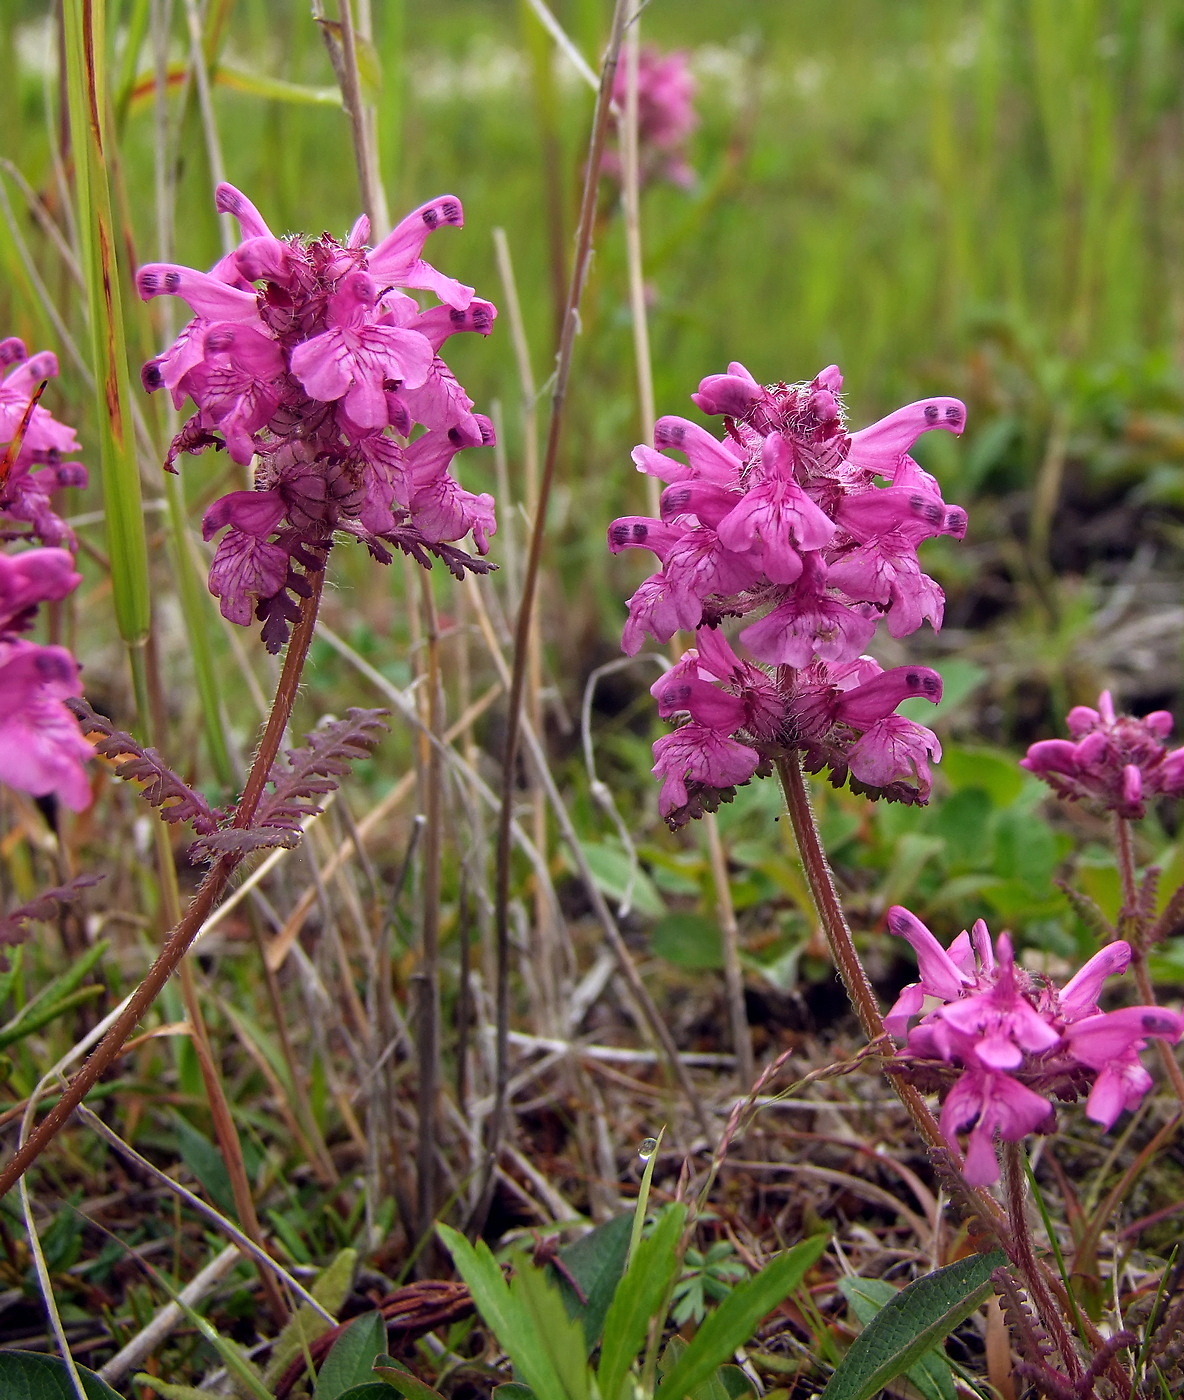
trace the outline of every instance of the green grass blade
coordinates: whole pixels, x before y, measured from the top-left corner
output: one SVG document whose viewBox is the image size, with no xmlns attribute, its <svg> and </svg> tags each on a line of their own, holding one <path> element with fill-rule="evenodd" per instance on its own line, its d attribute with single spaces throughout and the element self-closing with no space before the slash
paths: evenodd
<svg viewBox="0 0 1184 1400">
<path fill-rule="evenodd" d="M 474 1248 L 461 1233 L 438 1221 L 437 1233 L 449 1252 L 458 1271 L 469 1288 L 479 1312 L 527 1383 L 536 1394 L 561 1400 L 566 1393 L 560 1379 L 519 1298 L 513 1294 L 488 1246 L 480 1240 Z"/>
<path fill-rule="evenodd" d="M 148 560 L 139 477 L 130 414 L 130 387 L 117 255 L 118 237 L 113 223 L 107 158 L 104 0 L 64 0 L 63 16 L 67 65 L 67 101 L 76 174 L 78 214 L 87 297 L 91 358 L 95 374 L 100 446 L 100 463 L 115 611 L 120 635 L 129 647 L 141 646 L 149 633 L 150 619 Z"/>
<path fill-rule="evenodd" d="M 665 1298 L 670 1281 L 678 1262 L 678 1244 L 687 1214 L 685 1203 L 675 1203 L 664 1211 L 649 1237 L 640 1242 L 614 1294 L 606 1316 L 597 1380 L 602 1400 L 617 1400 L 630 1365 L 645 1340 L 651 1319 Z"/>
<path fill-rule="evenodd" d="M 679 1400 L 700 1385 L 742 1345 L 749 1341 L 758 1323 L 796 1287 L 827 1246 L 830 1235 L 816 1235 L 779 1255 L 757 1275 L 734 1289 L 715 1311 L 709 1315 L 675 1366 L 663 1379 L 657 1391 L 659 1400 Z"/>
</svg>

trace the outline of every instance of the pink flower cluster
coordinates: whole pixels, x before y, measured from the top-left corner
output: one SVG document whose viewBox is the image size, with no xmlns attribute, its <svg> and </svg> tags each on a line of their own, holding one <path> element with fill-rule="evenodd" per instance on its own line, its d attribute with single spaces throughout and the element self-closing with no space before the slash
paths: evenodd
<svg viewBox="0 0 1184 1400">
<path fill-rule="evenodd" d="M 982 919 L 943 949 L 929 929 L 907 910 L 895 905 L 888 913 L 889 930 L 909 941 L 917 956 L 922 979 L 905 987 L 884 1022 L 891 1035 L 907 1039 L 901 1054 L 913 1062 L 937 1061 L 961 1070 L 942 1104 L 941 1128 L 952 1143 L 957 1132 L 970 1129 L 964 1171 L 971 1185 L 987 1185 L 998 1179 L 995 1137 L 1014 1142 L 1031 1132 L 1051 1129 L 1054 1112 L 1047 1093 L 1073 1097 L 1088 1084 L 1087 1116 L 1109 1129 L 1123 1110 L 1136 1108 L 1153 1083 L 1138 1057 L 1151 1036 L 1175 1043 L 1184 1033 L 1184 1016 L 1156 1006 L 1136 1006 L 1103 1013 L 1097 1004 L 1104 980 L 1127 969 L 1131 947 L 1121 939 L 1104 946 L 1061 988 L 1016 966 L 1010 936 L 1000 933 L 994 944 Z"/>
<path fill-rule="evenodd" d="M 1126 819 L 1142 818 L 1148 797 L 1177 796 L 1184 792 L 1184 748 L 1168 751 L 1164 742 L 1174 723 L 1167 711 L 1155 711 L 1141 718 L 1116 714 L 1110 692 L 1100 694 L 1097 710 L 1086 706 L 1073 707 L 1066 719 L 1072 740 L 1044 740 L 1031 745 L 1021 765 L 1049 784 L 1060 797 L 1076 801 L 1090 801 Z"/>
<path fill-rule="evenodd" d="M 664 778 L 660 810 L 675 828 L 715 806 L 781 754 L 800 750 L 810 772 L 829 769 L 833 783 L 903 802 L 926 802 L 930 788 L 929 761 L 941 755 L 933 732 L 893 712 L 910 695 L 940 700 L 941 677 L 924 666 L 884 670 L 864 652 L 882 618 L 895 638 L 942 620 L 945 595 L 920 569 L 916 547 L 930 536 L 966 534 L 966 511 L 944 503 L 937 482 L 908 455 L 918 435 L 932 427 L 962 433 L 964 404 L 948 397 L 919 401 L 852 435 L 846 430 L 840 401 L 841 375 L 832 365 L 807 384 L 762 386 L 738 363 L 725 374 L 704 378 L 693 400 L 703 412 L 725 416 L 722 441 L 689 420 L 666 416 L 655 425 L 654 448 L 639 446 L 632 455 L 639 470 L 665 482 L 658 519 L 625 516 L 608 527 L 609 549 L 650 548 L 662 564 L 631 596 L 622 647 L 635 655 L 647 634 L 664 644 L 680 629 L 697 630 L 696 644 L 653 689 L 663 717 L 688 716 L 682 728 L 656 742 L 654 773 Z M 738 634 L 759 665 L 740 659 L 716 628 L 728 617 L 753 618 Z"/>
<path fill-rule="evenodd" d="M 49 496 L 56 487 L 86 484 L 86 468 L 63 459 L 79 450 L 74 431 L 38 405 L 29 410 L 40 383 L 57 375 L 57 358 L 49 351 L 29 357 L 19 339 L 0 340 L 0 362 L 10 367 L 0 386 L 0 440 L 8 473 L 0 472 L 0 539 L 15 541 L 43 540 L 47 544 L 0 555 L 0 781 L 38 797 L 54 796 L 76 811 L 91 801 L 83 762 L 94 754 L 63 700 L 81 693 L 78 665 L 65 647 L 35 644 L 20 635 L 31 627 L 40 603 L 64 599 L 81 581 L 70 550 L 56 546 L 73 540 L 70 530 L 52 508 Z"/>
<path fill-rule="evenodd" d="M 168 388 L 178 408 L 188 395 L 198 407 L 173 443 L 166 465 L 172 470 L 177 454 L 224 447 L 243 466 L 255 461 L 253 490 L 233 492 L 214 503 L 202 522 L 207 540 L 225 528 L 210 570 L 209 585 L 228 619 L 247 626 L 255 613 L 269 649 L 278 651 L 298 610 L 291 595 L 308 593 L 302 573 L 320 568 L 335 531 L 358 537 L 385 564 L 392 544 L 428 566 L 434 553 L 456 572 L 477 564 L 449 544 L 470 534 L 482 554 L 495 527 L 493 498 L 461 489 L 449 468 L 459 450 L 493 442 L 491 422 L 479 414 L 439 353 L 447 337 L 462 331 L 490 332 L 496 308 L 421 258 L 428 234 L 443 226 L 464 224 L 460 200 L 442 195 L 412 212 L 374 248 L 367 248 L 369 220 L 360 217 L 344 244 L 331 237 L 275 236 L 244 194 L 224 183 L 216 191 L 216 208 L 238 218 L 243 241 L 207 274 L 174 264 L 147 264 L 136 274 L 140 296 L 177 295 L 196 313 L 172 346 L 143 369 L 147 389 Z M 443 303 L 423 312 L 414 298 L 399 288 L 430 291 Z"/>
<path fill-rule="evenodd" d="M 696 177 L 685 156 L 686 141 L 699 122 L 694 106 L 696 84 L 684 52 L 676 51 L 664 54 L 647 44 L 640 49 L 638 65 L 638 138 L 640 179 L 643 184 L 659 177 L 683 188 L 693 186 Z M 612 99 L 623 113 L 627 98 L 627 70 L 623 57 L 616 68 Z M 617 152 L 610 147 L 605 153 L 603 164 L 605 172 L 620 179 L 620 164 Z"/>
<path fill-rule="evenodd" d="M 85 487 L 89 475 L 81 463 L 65 460 L 80 450 L 73 428 L 56 421 L 40 404 L 27 413 L 40 384 L 59 375 L 57 357 L 48 350 L 29 356 L 22 341 L 14 336 L 0 340 L 0 366 L 5 370 L 0 385 L 0 444 L 11 445 L 26 425 L 6 476 L 0 473 L 0 539 L 34 539 L 51 546 L 73 543 L 70 529 L 51 507 L 51 494 L 62 487 Z M 30 527 L 26 530 L 12 529 L 20 523 Z"/>
</svg>

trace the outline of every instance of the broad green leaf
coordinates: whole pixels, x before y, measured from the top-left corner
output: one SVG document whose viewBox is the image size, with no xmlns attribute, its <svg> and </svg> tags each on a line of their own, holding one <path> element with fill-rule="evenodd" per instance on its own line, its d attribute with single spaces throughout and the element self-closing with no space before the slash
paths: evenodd
<svg viewBox="0 0 1184 1400">
<path fill-rule="evenodd" d="M 979 787 L 988 794 L 995 806 L 1006 807 L 1018 798 L 1024 787 L 1025 773 L 1017 765 L 1013 755 L 1003 751 L 982 747 L 968 747 L 949 745 L 944 749 L 941 767 L 943 773 L 953 789 L 958 790 L 968 787 Z"/>
<path fill-rule="evenodd" d="M 373 1381 L 354 1386 L 337 1396 L 335 1400 L 390 1400 L 391 1392 L 389 1384 L 379 1381 Z M 429 1394 L 436 1395 L 436 1391 L 430 1391 Z"/>
<path fill-rule="evenodd" d="M 473 1247 L 461 1233 L 441 1222 L 437 1222 L 437 1233 L 448 1250 L 458 1271 L 469 1288 L 479 1312 L 529 1386 L 539 1395 L 561 1400 L 565 1393 L 558 1375 L 540 1338 L 536 1335 L 521 1298 L 513 1294 L 488 1246 L 481 1240 Z"/>
<path fill-rule="evenodd" d="M 510 1283 L 511 1296 L 520 1302 L 522 1309 L 560 1379 L 565 1394 L 572 1400 L 588 1400 L 591 1373 L 587 1368 L 583 1329 L 580 1322 L 569 1315 L 559 1289 L 544 1270 L 535 1265 L 523 1254 L 516 1257 Z"/>
<path fill-rule="evenodd" d="M 1001 1250 L 985 1255 L 974 1255 L 921 1278 L 903 1288 L 885 1305 L 867 1328 L 856 1338 L 823 1392 L 824 1400 L 867 1400 L 939 1343 L 983 1302 L 991 1292 L 990 1273 L 1006 1261 Z"/>
<path fill-rule="evenodd" d="M 630 906 L 636 913 L 656 919 L 666 913 L 664 901 L 645 871 L 632 866 L 627 855 L 620 848 L 597 842 L 581 842 L 581 848 L 594 881 L 603 894 L 620 903 L 628 893 Z"/>
<path fill-rule="evenodd" d="M 304 1302 L 285 1326 L 272 1349 L 272 1356 L 264 1374 L 265 1382 L 273 1388 L 293 1358 L 332 1325 Z M 357 1250 L 344 1248 L 318 1277 L 309 1291 L 328 1312 L 335 1314 L 340 1310 L 350 1289 L 357 1260 Z"/>
<path fill-rule="evenodd" d="M 387 1339 L 385 1322 L 378 1310 L 356 1317 L 340 1334 L 320 1367 L 312 1400 L 336 1400 L 350 1389 L 372 1381 L 375 1358 L 386 1352 Z"/>
<path fill-rule="evenodd" d="M 495 1387 L 492 1392 L 492 1400 L 537 1400 L 533 1391 L 528 1387 L 517 1382 L 508 1382 Z"/>
<path fill-rule="evenodd" d="M 651 1319 L 665 1300 L 670 1282 L 678 1263 L 678 1243 L 686 1218 L 686 1205 L 680 1202 L 671 1205 L 662 1213 L 650 1235 L 640 1241 L 614 1294 L 606 1316 L 597 1379 L 601 1400 L 618 1400 L 625 1377 L 647 1334 Z"/>
<path fill-rule="evenodd" d="M 955 1400 L 956 1393 L 950 1365 L 940 1345 L 923 1355 L 907 1372 L 908 1378 L 927 1400 Z M 847 1299 L 861 1326 L 867 1327 L 881 1310 L 900 1291 L 897 1287 L 881 1279 L 845 1278 L 839 1281 L 839 1288 Z"/>
<path fill-rule="evenodd" d="M 668 915 L 655 924 L 650 934 L 651 948 L 655 954 L 678 967 L 691 970 L 717 970 L 723 966 L 722 940 L 717 922 L 703 915 L 690 912 L 681 912 Z"/>
<path fill-rule="evenodd" d="M 658 1400 L 677 1400 L 690 1394 L 722 1364 L 730 1359 L 737 1348 L 750 1340 L 759 1322 L 799 1284 L 808 1269 L 825 1250 L 829 1235 L 816 1235 L 777 1256 L 759 1274 L 735 1288 L 713 1313 L 709 1315 L 672 1371 L 664 1377 L 657 1391 Z"/>
<path fill-rule="evenodd" d="M 60 1357 L 21 1350 L 0 1350 L 0 1394 L 7 1400 L 76 1400 L 77 1393 L 65 1363 Z M 118 1394 L 96 1375 L 85 1367 L 77 1366 L 87 1400 L 120 1400 Z"/>
<path fill-rule="evenodd" d="M 559 1277 L 559 1287 L 570 1314 L 580 1320 L 589 1352 L 599 1342 L 611 1299 L 624 1270 L 630 1237 L 632 1216 L 621 1213 L 559 1251 L 559 1258 L 583 1291 L 586 1301 L 582 1304 L 566 1279 Z"/>
<path fill-rule="evenodd" d="M 409 1400 L 443 1400 L 439 1392 L 410 1372 L 408 1368 L 394 1358 L 385 1355 L 379 1357 L 373 1368 L 373 1373 L 381 1378 L 387 1386 L 392 1388 Z"/>
</svg>

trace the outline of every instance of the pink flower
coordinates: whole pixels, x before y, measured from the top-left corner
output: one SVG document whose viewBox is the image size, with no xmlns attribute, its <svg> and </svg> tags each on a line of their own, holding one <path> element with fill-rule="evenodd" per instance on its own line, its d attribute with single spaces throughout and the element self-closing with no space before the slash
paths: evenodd
<svg viewBox="0 0 1184 1400">
<path fill-rule="evenodd" d="M 73 810 L 82 810 L 92 799 L 83 763 L 94 755 L 92 747 L 82 736 L 76 719 L 62 702 L 65 698 L 81 694 L 77 663 L 65 648 L 0 638 L 0 781 L 39 797 L 53 795 Z"/>
<path fill-rule="evenodd" d="M 1104 946 L 1062 989 L 1017 967 L 1008 934 L 1000 934 L 994 945 L 981 919 L 944 950 L 931 933 L 910 911 L 896 905 L 888 913 L 889 931 L 908 940 L 917 954 L 922 979 L 906 987 L 885 1019 L 886 1029 L 907 1043 L 900 1053 L 919 1068 L 925 1060 L 938 1060 L 962 1070 L 945 1100 L 941 1122 L 947 1136 L 972 1127 L 966 1158 L 966 1177 L 974 1185 L 990 1184 L 999 1177 L 993 1138 L 1015 1141 L 1051 1121 L 1053 1110 L 1046 1096 L 1052 1090 L 1071 1097 L 1083 1080 L 1092 1084 L 1085 1112 L 1109 1129 L 1123 1109 L 1136 1107 L 1153 1083 L 1137 1057 L 1151 1036 L 1176 1042 L 1184 1032 L 1184 1016 L 1158 1007 L 1130 1007 L 1102 1014 L 1096 1004 L 1105 978 L 1125 971 L 1132 952 L 1123 940 Z"/>
<path fill-rule="evenodd" d="M 685 188 L 694 184 L 695 176 L 685 158 L 686 141 L 698 123 L 694 108 L 695 82 L 689 69 L 686 54 L 679 51 L 663 54 L 647 44 L 641 48 L 638 59 L 637 93 L 640 176 L 643 183 L 659 177 Z M 623 113 L 627 92 L 627 70 L 623 57 L 616 68 L 612 98 Z M 616 151 L 610 147 L 605 153 L 603 167 L 605 174 L 620 179 L 620 162 Z"/>
<path fill-rule="evenodd" d="M 664 644 L 680 629 L 697 628 L 699 640 L 731 616 L 745 621 L 738 638 L 771 673 L 766 682 L 779 696 L 780 723 L 758 734 L 746 723 L 731 734 L 744 748 L 756 745 L 765 761 L 798 748 L 812 773 L 829 767 L 834 782 L 892 800 L 924 803 L 930 790 L 929 764 L 941 755 L 932 731 L 892 713 L 906 694 L 940 699 L 940 681 L 929 671 L 920 689 L 901 689 L 899 675 L 858 696 L 839 697 L 881 672 L 875 662 L 861 656 L 882 619 L 894 638 L 913 632 L 926 620 L 938 628 L 945 603 L 940 587 L 920 570 L 916 547 L 936 534 L 965 535 L 966 513 L 943 502 L 936 482 L 907 455 L 917 436 L 933 427 L 961 433 L 966 413 L 958 399 L 919 400 L 852 436 L 844 428 L 838 367 L 830 366 L 808 384 L 761 386 L 742 364 L 732 362 L 725 373 L 705 377 L 692 399 L 704 413 L 725 415 L 725 435 L 721 440 L 684 418 L 662 417 L 655 427 L 654 447 L 638 446 L 632 456 L 639 470 L 668 484 L 661 495 L 661 518 L 623 517 L 609 525 L 609 549 L 650 548 L 662 566 L 632 594 L 622 645 L 632 655 L 647 634 Z M 663 802 L 663 812 L 673 826 L 688 814 Z M 705 651 L 701 640 L 684 661 Z"/>
<path fill-rule="evenodd" d="M 73 428 L 58 422 L 39 403 L 28 413 L 41 382 L 58 376 L 57 356 L 47 350 L 28 357 L 24 344 L 16 336 L 0 340 L 0 366 L 6 371 L 0 385 L 0 449 L 9 448 L 25 423 L 24 433 L 5 480 L 0 481 L 0 539 L 17 537 L 54 546 L 72 543 L 72 533 L 50 504 L 51 493 L 61 488 L 86 486 L 87 470 L 81 463 L 63 460 L 80 450 Z M 7 530 L 6 521 L 30 525 L 30 530 L 18 533 Z"/>
<path fill-rule="evenodd" d="M 282 647 L 308 571 L 319 569 L 336 534 L 359 538 L 384 563 L 395 546 L 430 568 L 433 553 L 454 570 L 488 568 L 451 544 L 470 534 L 482 554 L 495 527 L 493 497 L 464 491 L 451 474 L 451 462 L 462 449 L 493 442 L 493 434 L 439 353 L 447 338 L 464 330 L 488 335 L 497 310 L 422 259 L 425 242 L 435 228 L 464 225 L 461 204 L 453 196 L 440 196 L 412 212 L 372 250 L 365 247 L 369 222 L 360 218 L 345 240 L 275 236 L 246 195 L 226 184 L 216 191 L 216 207 L 237 217 L 244 238 L 207 274 L 173 264 L 148 264 L 136 274 L 140 296 L 179 295 L 196 314 L 171 347 L 143 368 L 146 389 L 169 388 L 178 407 L 188 395 L 198 408 L 172 444 L 167 464 L 171 470 L 179 455 L 223 447 L 242 465 L 254 461 L 258 510 L 236 493 L 205 514 L 206 537 L 227 528 L 211 566 L 209 584 L 227 618 L 243 625 L 258 617 L 269 649 Z M 431 291 L 445 304 L 424 311 L 400 288 Z M 408 446 L 417 424 L 427 431 Z"/>
<path fill-rule="evenodd" d="M 1184 749 L 1169 751 L 1163 741 L 1172 729 L 1172 716 L 1165 711 L 1156 711 L 1142 718 L 1116 714 L 1110 692 L 1102 692 L 1096 709 L 1080 705 L 1071 710 L 1066 721 L 1073 740 L 1050 739 L 1034 743 L 1019 764 L 1041 778 L 1060 796 L 1071 801 L 1089 801 L 1124 818 L 1137 819 L 1145 814 L 1147 798 L 1178 795 L 1184 791 Z"/>
</svg>

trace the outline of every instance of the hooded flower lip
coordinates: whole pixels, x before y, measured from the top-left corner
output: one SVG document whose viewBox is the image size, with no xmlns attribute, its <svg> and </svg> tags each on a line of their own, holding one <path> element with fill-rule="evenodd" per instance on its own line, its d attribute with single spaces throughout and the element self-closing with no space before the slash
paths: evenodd
<svg viewBox="0 0 1184 1400">
<path fill-rule="evenodd" d="M 649 548 L 661 565 L 632 595 L 621 645 L 632 655 L 648 635 L 664 644 L 680 629 L 698 629 L 693 656 L 703 652 L 702 639 L 729 618 L 740 619 L 739 640 L 769 673 L 765 683 L 779 698 L 755 730 L 750 716 L 730 736 L 768 762 L 796 748 L 812 773 L 829 768 L 832 782 L 892 801 L 925 802 L 930 788 L 929 764 L 941 754 L 933 732 L 892 712 L 909 694 L 940 700 L 940 678 L 925 668 L 899 668 L 857 695 L 846 693 L 882 673 L 878 664 L 862 655 L 882 620 L 895 638 L 942 620 L 945 596 L 921 570 L 916 547 L 935 535 L 965 536 L 966 512 L 943 501 L 937 483 L 907 455 L 919 434 L 934 428 L 961 433 L 966 409 L 954 398 L 921 399 L 852 436 L 845 429 L 839 368 L 827 366 L 809 384 L 762 386 L 739 361 L 722 373 L 705 377 L 691 400 L 704 412 L 726 417 L 722 439 L 676 415 L 657 420 L 653 442 L 632 452 L 637 469 L 665 483 L 658 519 L 623 517 L 609 525 L 609 549 Z M 698 796 L 689 807 L 671 806 L 669 784 L 659 808 L 673 827 L 704 808 Z M 699 677 L 706 684 L 728 686 L 721 677 Z M 901 688 L 906 669 L 913 688 Z M 696 688 L 700 712 L 707 702 Z"/>
<path fill-rule="evenodd" d="M 942 1109 L 942 1127 L 947 1136 L 971 1127 L 964 1172 L 972 1185 L 987 1185 L 998 1179 L 993 1137 L 1013 1142 L 1051 1121 L 1053 1110 L 1046 1093 L 1074 1094 L 1084 1084 L 1091 1085 L 1085 1113 L 1109 1129 L 1123 1109 L 1136 1107 L 1153 1083 L 1137 1058 L 1150 1037 L 1176 1042 L 1184 1035 L 1184 1016 L 1157 1006 L 1138 1006 L 1102 1013 L 1096 1005 L 1105 979 L 1124 972 L 1131 959 L 1131 947 L 1121 939 L 1103 947 L 1061 988 L 1034 978 L 1015 963 L 1010 937 L 1001 933 L 993 945 L 981 920 L 944 950 L 927 927 L 906 909 L 897 905 L 888 912 L 888 931 L 907 939 L 917 953 L 921 980 L 906 987 L 884 1020 L 890 1033 L 907 1041 L 901 1053 L 911 1067 L 920 1069 L 926 1060 L 942 1062 L 960 1071 Z"/>
<path fill-rule="evenodd" d="M 177 457 L 223 446 L 243 466 L 255 462 L 256 492 L 235 492 L 206 512 L 206 538 L 225 528 L 208 579 L 226 617 L 246 626 L 253 615 L 264 622 L 264 640 L 272 651 L 282 646 L 295 605 L 287 595 L 305 589 L 300 573 L 319 567 L 336 532 L 360 538 L 385 563 L 391 543 L 428 565 L 431 552 L 445 558 L 453 569 L 479 566 L 452 543 L 470 534 L 483 554 L 496 527 L 492 496 L 464 491 L 450 472 L 459 450 L 493 442 L 492 428 L 456 380 L 440 352 L 447 338 L 461 331 L 489 334 L 497 310 L 458 281 L 438 272 L 422 256 L 427 239 L 437 228 L 464 226 L 460 200 L 441 195 L 415 209 L 370 250 L 368 220 L 358 219 L 344 244 L 330 237 L 276 236 L 244 193 L 225 183 L 216 188 L 215 207 L 238 218 L 243 241 L 206 273 L 172 264 L 147 264 L 136 273 L 140 296 L 179 295 L 195 314 L 171 347 L 144 367 L 146 389 L 168 388 L 178 407 L 187 395 L 198 409 L 173 442 L 166 465 L 172 470 Z M 443 304 L 423 312 L 407 290 L 432 292 Z"/>
<path fill-rule="evenodd" d="M 1043 780 L 1063 799 L 1091 803 L 1128 820 L 1144 816 L 1148 798 L 1184 794 L 1184 749 L 1169 751 L 1164 742 L 1174 725 L 1170 713 L 1159 710 L 1141 718 L 1116 713 L 1110 691 L 1102 691 L 1097 709 L 1080 705 L 1070 710 L 1066 721 L 1072 740 L 1052 739 L 1039 741 L 1030 746 L 1020 765 Z"/>
</svg>

